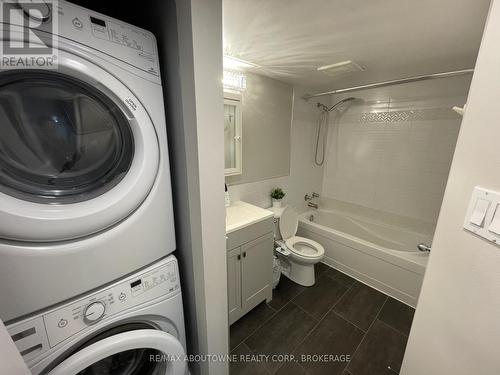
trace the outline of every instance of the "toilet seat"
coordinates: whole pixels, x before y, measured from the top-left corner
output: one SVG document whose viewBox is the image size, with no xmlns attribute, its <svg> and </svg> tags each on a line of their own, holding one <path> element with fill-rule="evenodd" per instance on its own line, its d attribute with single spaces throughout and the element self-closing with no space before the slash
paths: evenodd
<svg viewBox="0 0 500 375">
<path fill-rule="evenodd" d="M 324 256 L 324 249 L 322 245 L 313 240 L 306 238 L 298 236 L 293 236 L 285 241 L 285 244 L 288 249 L 296 255 L 306 258 L 310 259 L 321 258 Z"/>
<path fill-rule="evenodd" d="M 301 258 L 313 260 L 317 258 L 320 259 L 324 256 L 324 249 L 322 245 L 313 240 L 296 235 L 298 227 L 298 215 L 296 211 L 290 207 L 286 207 L 281 215 L 280 222 L 280 232 L 287 248 L 296 256 Z"/>
<path fill-rule="evenodd" d="M 279 217 L 279 230 L 282 240 L 277 242 L 281 248 L 286 248 L 286 254 L 279 252 L 287 258 L 285 263 L 286 267 L 283 268 L 283 273 L 291 280 L 299 284 L 307 287 L 315 284 L 315 275 L 314 266 L 323 259 L 325 252 L 324 247 L 312 239 L 296 236 L 299 222 L 297 213 L 292 207 L 288 206 L 281 213 Z"/>
</svg>

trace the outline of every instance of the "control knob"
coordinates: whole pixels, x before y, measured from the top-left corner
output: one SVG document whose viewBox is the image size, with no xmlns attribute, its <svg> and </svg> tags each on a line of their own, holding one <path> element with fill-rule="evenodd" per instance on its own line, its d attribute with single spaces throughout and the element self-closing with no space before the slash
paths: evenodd
<svg viewBox="0 0 500 375">
<path fill-rule="evenodd" d="M 106 307 L 104 303 L 100 301 L 95 301 L 97 302 L 93 302 L 86 307 L 84 311 L 84 319 L 86 323 L 91 324 L 92 324 L 100 320 L 104 316 L 105 310 Z"/>
</svg>

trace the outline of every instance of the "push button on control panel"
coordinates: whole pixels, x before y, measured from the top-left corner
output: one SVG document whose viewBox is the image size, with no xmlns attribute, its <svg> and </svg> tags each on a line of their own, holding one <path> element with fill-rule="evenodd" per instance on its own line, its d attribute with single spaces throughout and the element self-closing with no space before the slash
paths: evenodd
<svg viewBox="0 0 500 375">
<path fill-rule="evenodd" d="M 78 29 L 82 29 L 83 28 L 83 24 L 81 20 L 78 18 L 76 17 L 72 19 L 72 23 L 74 27 Z"/>
</svg>

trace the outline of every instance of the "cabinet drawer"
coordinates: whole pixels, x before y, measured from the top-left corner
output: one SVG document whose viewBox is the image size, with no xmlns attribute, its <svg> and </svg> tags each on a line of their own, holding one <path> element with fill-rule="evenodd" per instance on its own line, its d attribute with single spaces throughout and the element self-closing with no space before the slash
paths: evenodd
<svg viewBox="0 0 500 375">
<path fill-rule="evenodd" d="M 274 228 L 273 218 L 271 218 L 258 222 L 249 226 L 228 234 L 227 235 L 226 249 L 229 250 L 233 249 L 251 241 L 268 233 L 273 232 Z"/>
</svg>

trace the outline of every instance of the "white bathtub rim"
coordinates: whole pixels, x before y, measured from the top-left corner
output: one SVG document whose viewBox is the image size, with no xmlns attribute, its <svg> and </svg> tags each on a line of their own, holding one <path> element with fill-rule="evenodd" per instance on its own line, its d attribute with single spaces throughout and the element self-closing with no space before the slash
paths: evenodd
<svg viewBox="0 0 500 375">
<path fill-rule="evenodd" d="M 310 210 L 299 215 L 299 222 L 303 222 L 305 224 L 309 224 L 312 226 L 316 226 L 328 231 L 331 230 L 335 232 L 341 236 L 346 236 L 353 239 L 362 241 L 366 243 L 374 246 L 378 248 L 385 249 L 397 252 L 401 252 L 410 254 L 412 253 L 420 255 L 427 255 L 425 252 L 424 254 L 417 250 L 398 250 L 392 249 L 377 245 L 372 242 L 361 239 L 355 236 L 349 234 L 318 223 L 314 221 L 311 222 L 308 218 L 311 215 L 313 215 L 319 211 Z M 322 209 L 319 210 L 326 213 L 332 213 L 336 215 L 343 216 L 356 220 L 364 221 L 368 223 L 377 225 L 399 231 L 416 235 L 425 235 L 430 236 L 430 234 L 422 232 L 415 230 L 411 230 L 405 227 L 400 227 L 382 222 L 380 222 L 359 216 L 347 214 L 342 211 L 335 210 L 331 209 L 328 210 Z"/>
<path fill-rule="evenodd" d="M 371 224 L 375 224 L 386 228 L 395 229 L 405 232 L 418 235 L 424 235 L 433 237 L 431 232 L 422 229 L 412 228 L 406 225 L 400 226 L 384 221 L 380 221 L 373 218 L 350 212 L 338 209 L 332 208 L 319 207 L 319 209 L 315 210 L 310 209 L 310 210 L 301 213 L 300 217 L 304 218 L 308 221 L 307 217 L 311 215 L 317 214 L 319 210 L 319 212 L 332 213 L 336 215 L 343 216 L 356 220 L 363 221 Z M 421 224 L 429 224 L 423 222 Z"/>
<path fill-rule="evenodd" d="M 407 252 L 388 249 L 377 245 L 359 238 L 313 222 L 311 222 L 306 219 L 301 218 L 300 222 L 303 226 L 303 230 L 309 231 L 319 236 L 331 241 L 340 243 L 353 249 L 375 257 L 396 266 L 400 267 L 417 274 L 424 275 L 429 255 L 417 252 Z"/>
</svg>

